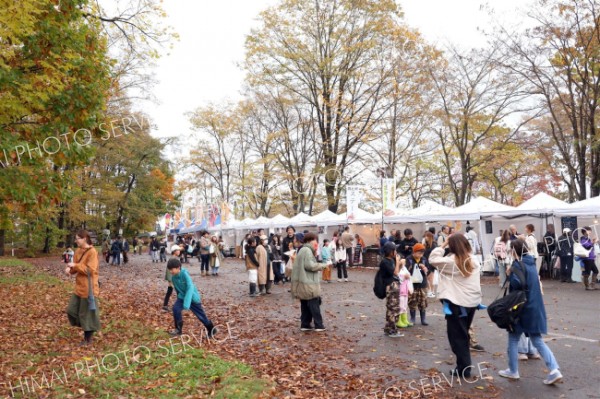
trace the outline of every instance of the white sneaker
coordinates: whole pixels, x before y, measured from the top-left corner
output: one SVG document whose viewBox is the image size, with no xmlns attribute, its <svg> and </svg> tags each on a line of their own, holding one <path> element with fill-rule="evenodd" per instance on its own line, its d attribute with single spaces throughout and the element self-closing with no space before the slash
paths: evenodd
<svg viewBox="0 0 600 399">
<path fill-rule="evenodd" d="M 435 298 L 435 294 L 433 292 L 429 292 L 427 295 L 428 298 Z"/>
<path fill-rule="evenodd" d="M 559 370 L 555 370 L 554 372 L 551 372 L 543 382 L 543 383 L 547 385 L 551 385 L 561 381 L 563 377 Z"/>
<path fill-rule="evenodd" d="M 522 360 L 525 361 L 529 359 L 527 355 L 528 354 L 520 353 L 518 355 L 518 360 Z"/>
<path fill-rule="evenodd" d="M 342 280 L 340 279 L 336 280 L 339 282 L 342 282 Z"/>
<path fill-rule="evenodd" d="M 503 370 L 499 371 L 499 375 L 506 378 L 511 379 L 520 379 L 518 372 L 516 373 L 512 373 L 509 368 L 505 370 Z"/>
<path fill-rule="evenodd" d="M 343 281 L 348 282 L 349 280 L 347 278 Z"/>
</svg>

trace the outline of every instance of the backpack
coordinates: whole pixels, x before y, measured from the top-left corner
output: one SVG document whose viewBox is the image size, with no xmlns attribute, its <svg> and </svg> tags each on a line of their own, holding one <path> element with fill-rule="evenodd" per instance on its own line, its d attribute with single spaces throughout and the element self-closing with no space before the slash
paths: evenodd
<svg viewBox="0 0 600 399">
<path fill-rule="evenodd" d="M 380 299 L 385 299 L 386 297 L 386 287 L 384 283 L 383 274 L 381 270 L 381 269 L 377 271 L 377 272 L 374 279 L 374 283 L 373 290 L 376 297 Z"/>
<path fill-rule="evenodd" d="M 493 250 L 493 254 L 495 258 L 503 260 L 506 259 L 507 253 L 507 247 L 505 242 L 501 240 L 500 240 L 494 244 Z"/>
<path fill-rule="evenodd" d="M 526 270 L 524 265 L 520 263 L 525 273 L 515 268 L 511 271 L 516 274 L 522 283 L 522 289 L 512 291 L 507 296 L 507 282 L 510 280 L 507 278 L 501 289 L 504 288 L 504 297 L 497 299 L 489 305 L 487 310 L 491 320 L 501 329 L 505 329 L 510 332 L 514 332 L 514 327 L 517 323 L 524 308 L 527 302 L 527 289 Z"/>
</svg>

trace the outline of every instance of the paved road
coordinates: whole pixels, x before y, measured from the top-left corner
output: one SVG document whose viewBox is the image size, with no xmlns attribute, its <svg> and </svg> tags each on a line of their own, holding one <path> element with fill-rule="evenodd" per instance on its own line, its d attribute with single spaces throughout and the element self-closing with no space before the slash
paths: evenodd
<svg viewBox="0 0 600 399">
<path fill-rule="evenodd" d="M 396 386 L 404 386 L 401 398 L 416 397 L 417 390 L 435 397 L 435 392 L 445 391 L 462 398 L 461 393 L 476 396 L 511 398 L 600 398 L 600 291 L 586 292 L 580 284 L 563 284 L 553 281 L 544 281 L 545 300 L 549 333 L 545 340 L 556 356 L 564 376 L 564 383 L 551 387 L 543 385 L 542 381 L 546 374 L 543 360 L 520 361 L 520 381 L 509 381 L 498 376 L 497 371 L 507 367 L 506 353 L 507 333 L 491 323 L 485 311 L 477 312 L 474 323 L 477 339 L 486 348 L 484 352 L 473 353 L 473 363 L 480 365 L 484 379 L 459 385 L 454 381 L 451 386 L 445 379 L 454 362 L 448 342 L 440 304 L 436 301 L 430 302 L 427 327 L 418 325 L 407 330 L 404 338 L 392 339 L 384 336 L 382 330 L 385 312 L 385 304 L 371 293 L 375 270 L 350 269 L 350 282 L 336 282 L 323 285 L 323 311 L 327 330 L 324 341 L 335 340 L 346 343 L 346 350 L 340 356 L 352 362 L 368 379 L 370 375 L 385 375 L 386 381 L 377 397 L 382 398 L 384 389 Z M 283 334 L 305 334 L 298 331 L 299 305 L 290 299 L 286 286 L 275 287 L 272 295 L 256 299 L 248 298 L 245 271 L 240 260 L 228 260 L 218 277 L 201 278 L 197 259 L 192 261 L 188 268 L 205 298 L 226 296 L 234 304 L 265 303 L 261 316 L 290 326 Z M 138 282 L 149 292 L 164 291 L 164 264 L 154 264 L 144 259 L 148 256 L 137 257 L 130 267 L 144 272 L 136 272 Z M 499 292 L 494 277 L 483 277 L 484 304 L 489 304 Z M 114 268 L 104 267 L 103 275 L 105 279 L 119 278 L 120 273 L 111 273 Z M 365 392 L 364 397 L 374 398 L 374 392 Z M 411 383 L 412 391 L 406 391 L 406 383 Z M 425 392 L 420 388 L 423 384 L 426 388 Z M 443 384 L 433 385 L 441 380 Z"/>
</svg>

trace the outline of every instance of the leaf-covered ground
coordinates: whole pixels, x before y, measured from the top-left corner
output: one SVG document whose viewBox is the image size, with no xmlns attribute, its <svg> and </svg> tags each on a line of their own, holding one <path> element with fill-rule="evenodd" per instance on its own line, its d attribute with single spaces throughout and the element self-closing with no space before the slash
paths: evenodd
<svg viewBox="0 0 600 399">
<path fill-rule="evenodd" d="M 31 268 L 22 262 L 0 262 L 0 353 L 0 373 L 4 387 L 3 395 L 27 397 L 151 398 L 208 397 L 233 398 L 389 398 L 428 397 L 439 398 L 500 397 L 486 371 L 471 382 L 451 380 L 447 372 L 454 361 L 448 354 L 446 333 L 439 318 L 428 327 L 417 326 L 407 330 L 405 338 L 391 339 L 382 335 L 384 303 L 373 296 L 371 289 L 373 272 L 369 270 L 350 269 L 350 283 L 323 284 L 323 312 L 327 331 L 323 333 L 299 332 L 299 305 L 290 298 L 287 285 L 273 287 L 273 294 L 253 299 L 248 297 L 244 269 L 240 261 L 228 259 L 218 277 L 201 277 L 197 258 L 187 265 L 203 296 L 203 305 L 208 315 L 221 330 L 216 340 L 208 340 L 200 323 L 191 313 L 185 311 L 184 337 L 170 341 L 167 331 L 172 328 L 172 316 L 160 310 L 166 286 L 164 278 L 165 263 L 151 263 L 147 255 L 137 255 L 127 265 L 120 267 L 108 266 L 101 261 L 101 291 L 100 302 L 102 330 L 92 348 L 79 348 L 81 330 L 69 327 L 64 311 L 72 289 L 73 281 L 61 274 L 63 266 L 58 260 L 47 258 L 33 259 Z M 474 354 L 474 363 L 483 361 Z"/>
</svg>

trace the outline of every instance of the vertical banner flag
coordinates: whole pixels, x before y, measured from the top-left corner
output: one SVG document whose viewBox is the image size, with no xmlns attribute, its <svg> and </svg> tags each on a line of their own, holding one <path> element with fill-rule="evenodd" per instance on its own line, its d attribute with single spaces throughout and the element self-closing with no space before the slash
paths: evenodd
<svg viewBox="0 0 600 399">
<path fill-rule="evenodd" d="M 221 222 L 225 225 L 226 225 L 229 219 L 230 211 L 229 205 L 225 200 L 222 204 L 221 218 Z"/>
<path fill-rule="evenodd" d="M 361 191 L 361 186 L 350 186 L 350 185 L 346 187 L 347 203 L 347 220 L 353 220 L 356 218 L 356 214 L 358 210 L 359 205 L 362 198 Z"/>
<path fill-rule="evenodd" d="M 166 213 L 164 217 L 165 221 L 165 230 L 167 233 L 170 228 L 171 215 L 168 213 Z"/>
<path fill-rule="evenodd" d="M 394 214 L 395 204 L 396 198 L 395 196 L 396 182 L 394 178 L 383 178 L 382 181 L 382 200 L 383 210 L 382 208 L 383 215 L 389 216 Z"/>
</svg>

